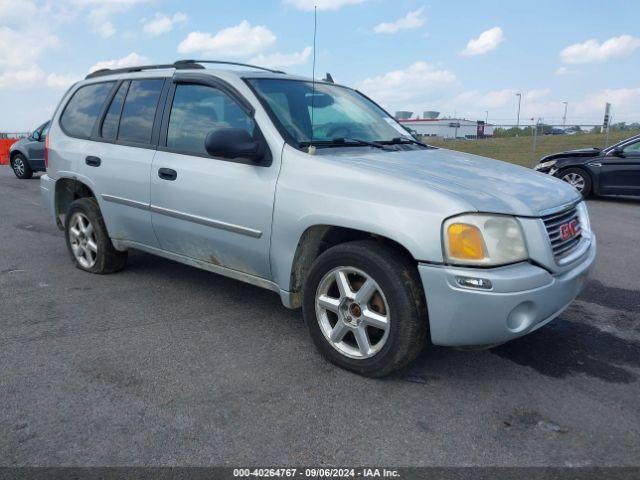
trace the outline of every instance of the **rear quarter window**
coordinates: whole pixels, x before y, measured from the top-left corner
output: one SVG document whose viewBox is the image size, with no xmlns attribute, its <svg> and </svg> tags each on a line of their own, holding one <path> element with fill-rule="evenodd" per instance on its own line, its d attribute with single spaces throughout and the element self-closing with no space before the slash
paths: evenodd
<svg viewBox="0 0 640 480">
<path fill-rule="evenodd" d="M 92 131 L 104 104 L 115 82 L 101 82 L 103 83 L 90 84 L 79 88 L 73 95 L 67 104 L 60 120 L 60 124 L 64 132 L 70 136 L 86 138 L 91 136 Z"/>
</svg>

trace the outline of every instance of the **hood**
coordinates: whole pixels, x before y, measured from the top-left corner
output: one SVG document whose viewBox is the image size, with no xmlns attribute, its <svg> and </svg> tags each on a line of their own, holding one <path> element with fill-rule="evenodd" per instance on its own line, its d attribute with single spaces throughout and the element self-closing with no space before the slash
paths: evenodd
<svg viewBox="0 0 640 480">
<path fill-rule="evenodd" d="M 557 178 L 522 167 L 500 161 L 474 155 L 443 149 L 415 150 L 410 151 L 382 152 L 378 150 L 365 153 L 355 153 L 361 149 L 351 148 L 333 152 L 342 164 L 349 163 L 360 169 L 375 171 L 389 177 L 394 177 L 445 193 L 471 205 L 479 212 L 508 214 L 522 216 L 539 216 L 543 211 L 580 200 L 580 194 L 571 186 Z"/>
<path fill-rule="evenodd" d="M 566 158 L 570 157 L 575 158 L 586 158 L 599 156 L 602 152 L 599 148 L 594 147 L 588 148 L 572 150 L 557 153 L 546 156 L 541 159 L 540 162 L 548 161 L 560 158 Z"/>
</svg>

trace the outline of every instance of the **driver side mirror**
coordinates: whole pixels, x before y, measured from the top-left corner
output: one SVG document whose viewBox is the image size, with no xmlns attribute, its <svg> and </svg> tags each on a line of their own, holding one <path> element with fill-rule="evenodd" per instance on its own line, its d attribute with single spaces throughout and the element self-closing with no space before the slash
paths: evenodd
<svg viewBox="0 0 640 480">
<path fill-rule="evenodd" d="M 625 157 L 624 151 L 622 148 L 618 147 L 617 147 L 612 150 L 612 154 L 615 156 L 620 157 Z"/>
<path fill-rule="evenodd" d="M 41 141 L 41 136 L 40 132 L 36 131 L 34 133 L 33 131 L 32 138 L 36 141 Z"/>
<path fill-rule="evenodd" d="M 208 154 L 214 157 L 220 157 L 228 159 L 245 158 L 253 161 L 257 163 L 265 158 L 265 151 L 263 143 L 255 140 L 246 130 L 238 128 L 223 128 L 210 132 L 205 139 L 205 148 Z"/>
</svg>

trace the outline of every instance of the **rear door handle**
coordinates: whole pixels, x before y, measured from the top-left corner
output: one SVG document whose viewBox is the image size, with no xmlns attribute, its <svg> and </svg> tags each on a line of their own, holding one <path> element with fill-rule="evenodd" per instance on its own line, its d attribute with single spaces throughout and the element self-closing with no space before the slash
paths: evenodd
<svg viewBox="0 0 640 480">
<path fill-rule="evenodd" d="M 158 171 L 158 175 L 160 179 L 172 181 L 176 180 L 177 176 L 177 172 L 175 170 L 168 168 L 160 168 Z"/>
<path fill-rule="evenodd" d="M 95 167 L 99 167 L 101 164 L 101 160 L 99 157 L 93 156 L 87 156 L 85 159 L 85 163 L 89 166 Z"/>
</svg>

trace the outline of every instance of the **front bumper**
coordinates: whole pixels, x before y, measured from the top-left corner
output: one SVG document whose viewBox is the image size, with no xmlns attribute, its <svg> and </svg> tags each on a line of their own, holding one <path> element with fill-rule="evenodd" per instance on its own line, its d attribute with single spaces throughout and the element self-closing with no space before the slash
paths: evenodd
<svg viewBox="0 0 640 480">
<path fill-rule="evenodd" d="M 554 319 L 575 299 L 584 286 L 596 258 L 596 239 L 593 235 L 588 251 L 568 270 L 555 274 L 527 262 L 492 269 L 462 268 L 424 264 L 419 264 L 418 268 L 426 295 L 432 342 L 437 345 L 452 346 L 486 346 L 503 343 L 531 332 Z M 455 277 L 482 278 L 491 282 L 492 290 L 460 287 Z"/>
</svg>

